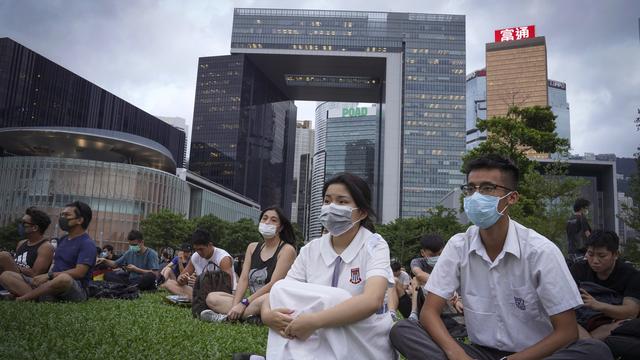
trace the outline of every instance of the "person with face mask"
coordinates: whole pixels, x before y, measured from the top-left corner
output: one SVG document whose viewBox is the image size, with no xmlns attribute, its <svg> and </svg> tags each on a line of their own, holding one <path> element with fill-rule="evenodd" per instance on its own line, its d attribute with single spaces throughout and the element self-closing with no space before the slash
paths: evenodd
<svg viewBox="0 0 640 360">
<path fill-rule="evenodd" d="M 206 301 L 210 309 L 202 312 L 199 319 L 214 322 L 228 320 L 246 320 L 251 323 L 261 323 L 259 315 L 262 302 L 268 294 L 273 284 L 284 277 L 296 258 L 295 237 L 292 225 L 279 207 L 270 207 L 262 210 L 257 230 L 262 235 L 263 241 L 250 243 L 247 247 L 241 272 L 235 293 L 213 292 L 208 295 Z M 250 295 L 245 297 L 248 288 Z"/>
<path fill-rule="evenodd" d="M 32 278 L 27 277 L 22 274 L 6 271 L 0 276 L 0 282 L 16 296 L 17 301 L 37 300 L 42 301 L 82 301 L 87 299 L 87 287 L 91 279 L 92 269 L 95 265 L 96 255 L 96 245 L 86 231 L 92 219 L 92 209 L 85 203 L 76 201 L 65 206 L 60 215 L 58 222 L 59 228 L 67 233 L 58 240 L 58 245 L 54 253 L 53 265 L 48 273 L 37 275 Z"/>
<path fill-rule="evenodd" d="M 582 300 L 561 252 L 555 244 L 538 233 L 519 224 L 509 217 L 509 208 L 518 202 L 517 187 L 520 172 L 512 161 L 499 155 L 487 155 L 469 161 L 466 165 L 467 183 L 462 186 L 465 213 L 474 225 L 464 233 L 454 235 L 446 244 L 425 287 L 426 301 L 420 314 L 419 322 L 399 321 L 392 330 L 390 337 L 394 347 L 408 359 L 597 359 L 613 359 L 604 343 L 593 340 L 579 340 L 574 308 L 582 304 Z M 444 307 L 458 289 L 464 305 L 464 316 L 469 342 L 457 341 L 448 332 L 440 316 Z"/>
<path fill-rule="evenodd" d="M 277 282 L 272 288 L 268 299 L 263 302 L 261 314 L 263 322 L 270 327 L 267 348 L 267 358 L 271 359 L 392 359 L 396 357 L 388 339 L 388 334 L 393 322 L 389 312 L 386 297 L 387 289 L 394 286 L 394 278 L 390 265 L 389 247 L 384 239 L 376 233 L 371 218 L 375 215 L 371 206 L 371 191 L 364 179 L 344 172 L 326 182 L 323 188 L 323 204 L 321 209 L 320 220 L 327 233 L 303 246 L 299 254 L 284 280 Z"/>
<path fill-rule="evenodd" d="M 137 284 L 140 290 L 156 290 L 156 280 L 159 274 L 159 259 L 156 251 L 145 246 L 142 232 L 135 230 L 131 230 L 128 235 L 129 248 L 121 257 L 114 261 L 103 258 L 98 258 L 97 264 L 102 264 L 112 268 L 120 267 L 121 271 L 106 272 L 103 280 L 126 284 Z"/>
<path fill-rule="evenodd" d="M 18 231 L 21 239 L 18 243 L 16 248 L 15 257 L 8 252 L 0 252 L 0 275 L 5 271 L 18 273 L 31 278 L 37 275 L 47 273 L 53 259 L 54 249 L 44 234 L 51 222 L 49 216 L 44 212 L 33 207 L 29 207 L 25 212 L 22 218 L 18 224 Z"/>
</svg>

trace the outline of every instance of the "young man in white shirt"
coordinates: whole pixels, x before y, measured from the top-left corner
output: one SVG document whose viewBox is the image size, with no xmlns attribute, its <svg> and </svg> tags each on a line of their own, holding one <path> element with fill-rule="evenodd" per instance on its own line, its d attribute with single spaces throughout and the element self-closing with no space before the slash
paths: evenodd
<svg viewBox="0 0 640 360">
<path fill-rule="evenodd" d="M 427 297 L 420 315 L 420 323 L 401 321 L 394 326 L 390 335 L 393 344 L 407 359 L 507 359 L 511 360 L 530 359 L 612 359 L 611 353 L 603 343 L 596 340 L 579 340 L 574 309 L 583 303 L 561 253 L 557 246 L 541 235 L 511 220 L 508 215 L 509 207 L 518 201 L 517 186 L 519 171 L 511 161 L 496 154 L 469 161 L 466 167 L 467 184 L 462 186 L 465 212 L 474 225 L 464 233 L 453 236 L 446 245 L 426 285 Z M 440 317 L 441 311 L 457 289 L 460 293 L 464 307 L 465 322 L 471 345 L 454 340 L 447 331 Z"/>
</svg>

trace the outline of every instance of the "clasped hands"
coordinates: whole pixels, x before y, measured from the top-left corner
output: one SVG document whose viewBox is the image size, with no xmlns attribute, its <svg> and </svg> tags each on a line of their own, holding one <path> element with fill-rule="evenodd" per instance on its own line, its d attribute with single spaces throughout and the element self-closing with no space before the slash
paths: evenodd
<svg viewBox="0 0 640 360">
<path fill-rule="evenodd" d="M 292 315 L 294 311 L 286 308 L 278 308 L 272 310 L 268 316 L 265 322 L 269 327 L 277 331 L 282 336 L 289 339 L 293 339 L 306 340 L 318 329 L 316 315 L 317 314 L 309 313 L 302 314 L 294 318 Z"/>
</svg>

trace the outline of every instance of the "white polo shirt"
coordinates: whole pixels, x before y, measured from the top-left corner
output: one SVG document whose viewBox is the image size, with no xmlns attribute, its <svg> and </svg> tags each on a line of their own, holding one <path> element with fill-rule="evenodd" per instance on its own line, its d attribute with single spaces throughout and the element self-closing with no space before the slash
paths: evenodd
<svg viewBox="0 0 640 360">
<path fill-rule="evenodd" d="M 371 233 L 368 229 L 362 226 L 350 244 L 341 254 L 342 264 L 337 287 L 346 290 L 354 296 L 363 293 L 366 280 L 373 276 L 381 276 L 387 279 L 389 288 L 394 285 L 394 277 L 390 267 L 390 258 L 388 245 L 380 235 Z M 322 285 L 331 286 L 335 262 L 338 256 L 331 245 L 331 236 L 326 234 L 321 237 L 313 240 L 303 247 L 288 273 L 287 278 L 299 281 Z"/>
<path fill-rule="evenodd" d="M 506 240 L 503 249 L 492 263 L 480 238 L 478 226 L 472 226 L 464 233 L 454 235 L 446 245 L 425 287 L 426 290 L 448 300 L 457 290 L 462 297 L 466 327 L 471 341 L 476 344 L 507 351 L 518 352 L 540 341 L 554 330 L 548 317 L 583 304 L 578 290 L 561 252 L 555 244 L 536 232 L 521 225 L 510 219 Z"/>
<path fill-rule="evenodd" d="M 223 249 L 215 247 L 212 256 L 208 259 L 203 258 L 196 252 L 193 253 L 191 257 L 191 261 L 194 267 L 196 275 L 200 275 L 206 267 L 209 261 L 213 261 L 219 267 L 221 262 L 224 258 L 228 257 L 231 259 L 232 267 L 232 272 L 233 276 L 232 280 L 233 284 L 233 290 L 235 291 L 237 284 L 236 274 L 234 268 L 233 263 L 233 259 L 227 251 Z"/>
</svg>

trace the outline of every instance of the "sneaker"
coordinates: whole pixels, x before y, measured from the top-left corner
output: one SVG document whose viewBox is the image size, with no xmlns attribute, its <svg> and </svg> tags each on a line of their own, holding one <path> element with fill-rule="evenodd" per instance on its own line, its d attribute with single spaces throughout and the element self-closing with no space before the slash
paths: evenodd
<svg viewBox="0 0 640 360">
<path fill-rule="evenodd" d="M 14 300 L 15 298 L 15 296 L 13 294 L 6 290 L 1 290 L 0 293 L 0 300 Z"/>
<path fill-rule="evenodd" d="M 225 321 L 227 319 L 227 315 L 225 314 L 221 314 L 217 313 L 212 310 L 208 309 L 201 311 L 199 318 L 203 321 L 208 322 L 213 322 L 213 323 Z"/>
<path fill-rule="evenodd" d="M 393 322 L 397 322 L 398 320 L 398 319 L 397 315 L 395 311 L 391 311 L 390 314 Z"/>
<path fill-rule="evenodd" d="M 417 313 L 413 312 L 412 312 L 408 318 L 409 320 L 416 321 L 416 322 L 419 321 L 419 318 Z"/>
</svg>

